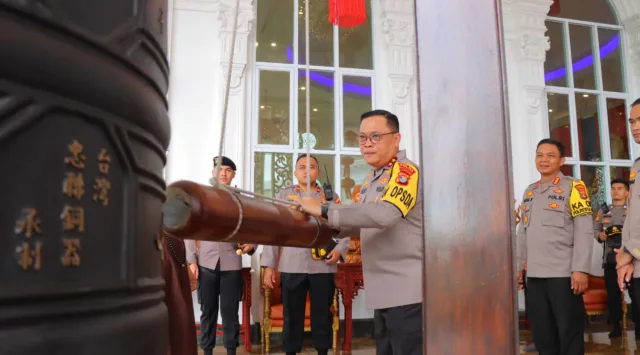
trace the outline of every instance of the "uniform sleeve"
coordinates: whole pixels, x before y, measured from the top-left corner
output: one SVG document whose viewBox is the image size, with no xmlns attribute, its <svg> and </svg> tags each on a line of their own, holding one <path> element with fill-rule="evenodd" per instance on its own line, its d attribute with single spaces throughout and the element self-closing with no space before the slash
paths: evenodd
<svg viewBox="0 0 640 355">
<path fill-rule="evenodd" d="M 628 216 L 623 226 L 622 235 L 622 245 L 626 252 L 630 253 L 635 259 L 640 259 L 640 236 L 633 237 L 631 234 L 629 225 L 632 221 L 631 222 Z"/>
<path fill-rule="evenodd" d="M 328 212 L 328 221 L 331 227 L 341 229 L 340 235 L 344 238 L 349 233 L 355 229 L 366 228 L 375 228 L 382 229 L 390 227 L 399 222 L 403 217 L 401 212 L 393 204 L 386 202 L 375 203 L 342 205 L 330 204 Z"/>
<path fill-rule="evenodd" d="M 184 241 L 185 245 L 186 257 L 188 263 L 191 264 L 195 264 L 197 263 L 196 250 L 196 241 L 194 240 L 186 240 Z"/>
<path fill-rule="evenodd" d="M 527 260 L 527 248 L 526 237 L 525 220 L 524 215 L 525 211 L 521 208 L 520 217 L 520 225 L 519 223 L 516 236 L 517 250 L 517 271 L 521 271 L 524 270 L 524 267 Z M 523 198 L 524 201 L 524 195 Z"/>
<path fill-rule="evenodd" d="M 594 236 L 596 240 L 599 244 L 603 242 L 599 237 L 602 230 L 602 210 L 598 210 L 595 217 L 593 224 L 594 232 Z"/>
<path fill-rule="evenodd" d="M 348 237 L 340 239 L 339 239 L 338 243 L 335 248 L 340 254 L 340 255 L 344 257 L 347 253 L 349 246 L 350 242 L 350 238 Z"/>
<path fill-rule="evenodd" d="M 343 227 L 339 229 L 339 233 L 334 237 L 337 239 L 347 239 L 351 237 L 359 237 L 360 235 L 360 228 L 358 227 Z"/>
<path fill-rule="evenodd" d="M 328 212 L 329 220 L 329 224 L 333 227 L 372 228 L 384 229 L 393 226 L 408 215 L 416 205 L 418 197 L 420 181 L 419 170 L 414 164 L 397 162 L 394 166 L 388 183 L 379 202 L 375 203 L 344 205 L 331 205 Z"/>
<path fill-rule="evenodd" d="M 590 199 L 587 192 L 586 187 L 582 181 L 573 181 L 571 190 L 569 210 L 573 218 L 574 247 L 572 256 L 571 271 L 576 272 L 590 273 L 591 269 L 591 261 L 593 249 L 593 241 L 592 241 L 594 229 L 593 222 L 593 216 Z"/>
<path fill-rule="evenodd" d="M 276 246 L 264 245 L 263 247 L 261 261 L 261 266 L 275 269 L 277 267 L 279 259 L 279 251 L 280 247 Z"/>
</svg>

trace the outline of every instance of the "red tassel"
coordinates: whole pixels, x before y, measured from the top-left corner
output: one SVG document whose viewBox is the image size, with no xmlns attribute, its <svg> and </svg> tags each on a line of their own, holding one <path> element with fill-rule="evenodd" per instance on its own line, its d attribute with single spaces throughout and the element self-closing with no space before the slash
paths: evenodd
<svg viewBox="0 0 640 355">
<path fill-rule="evenodd" d="M 560 11 L 560 0 L 553 0 L 553 2 L 550 8 L 548 15 L 551 16 L 555 16 L 559 15 Z"/>
<path fill-rule="evenodd" d="M 329 8 L 329 22 L 343 28 L 352 28 L 363 24 L 366 20 L 366 13 L 365 0 L 329 0 L 328 10 Z"/>
</svg>

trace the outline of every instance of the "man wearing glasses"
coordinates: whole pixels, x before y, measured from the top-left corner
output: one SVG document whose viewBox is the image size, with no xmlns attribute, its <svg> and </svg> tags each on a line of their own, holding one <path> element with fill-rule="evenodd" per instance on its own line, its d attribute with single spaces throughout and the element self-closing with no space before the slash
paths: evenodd
<svg viewBox="0 0 640 355">
<path fill-rule="evenodd" d="M 333 228 L 340 229 L 339 238 L 360 235 L 364 277 L 367 293 L 366 302 L 368 308 L 374 308 L 374 314 L 377 354 L 417 355 L 422 354 L 423 250 L 423 239 L 421 231 L 423 218 L 421 197 L 419 193 L 420 177 L 416 164 L 407 159 L 405 151 L 399 149 L 401 138 L 397 116 L 385 110 L 376 110 L 362 114 L 359 138 L 360 150 L 364 160 L 373 168 L 362 185 L 359 203 L 350 205 L 322 204 L 311 197 L 299 199 L 303 209 L 309 214 L 324 217 Z"/>
</svg>

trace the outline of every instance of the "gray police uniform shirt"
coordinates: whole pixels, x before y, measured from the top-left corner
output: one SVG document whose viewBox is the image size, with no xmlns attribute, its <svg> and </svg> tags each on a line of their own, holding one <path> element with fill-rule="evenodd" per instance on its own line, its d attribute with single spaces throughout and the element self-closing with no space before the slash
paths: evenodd
<svg viewBox="0 0 640 355">
<path fill-rule="evenodd" d="M 551 182 L 543 184 L 539 182 L 532 184 L 525 190 L 521 207 L 521 221 L 517 234 L 517 262 L 518 270 L 522 270 L 527 262 L 527 277 L 570 277 L 572 272 L 590 273 L 590 269 L 593 246 L 593 214 L 590 199 L 585 185 L 582 181 L 559 174 Z"/>
<path fill-rule="evenodd" d="M 640 157 L 635 161 L 630 173 L 629 181 L 630 185 L 630 190 L 627 205 L 628 208 L 627 215 L 623 228 L 622 237 L 622 245 L 634 258 L 634 278 L 640 278 L 640 186 L 636 186 L 637 180 L 637 176 L 640 172 Z"/>
<path fill-rule="evenodd" d="M 605 214 L 601 207 L 596 214 L 594 222 L 594 236 L 599 243 L 603 241 L 599 239 L 600 233 L 605 231 L 608 228 L 614 225 L 624 225 L 627 213 L 627 205 L 615 206 L 612 204 L 608 205 L 609 210 L 609 214 Z"/>
<path fill-rule="evenodd" d="M 283 247 L 281 257 L 280 254 L 280 246 L 268 246 L 264 245 L 262 253 L 261 266 L 265 267 L 276 268 L 281 272 L 290 273 L 303 273 L 310 274 L 333 273 L 337 272 L 337 264 L 330 265 L 324 260 L 315 260 L 312 256 L 312 248 Z M 306 195 L 299 185 L 292 185 L 281 189 L 278 195 L 278 199 L 294 201 Z M 311 196 L 322 203 L 327 202 L 323 189 L 319 186 L 312 189 Z M 349 246 L 349 238 L 345 238 L 340 240 L 335 248 L 344 258 Z M 334 192 L 334 197 L 332 201 L 335 204 L 340 204 L 340 197 Z"/>
<path fill-rule="evenodd" d="M 199 249 L 196 253 L 196 240 L 185 240 L 185 244 L 187 260 L 189 264 L 197 264 L 203 267 L 214 270 L 219 260 L 220 263 L 220 271 L 233 271 L 242 269 L 242 257 L 236 254 L 236 243 L 215 242 L 207 241 L 200 241 Z"/>
<path fill-rule="evenodd" d="M 366 177 L 360 192 L 359 204 L 329 206 L 328 219 L 330 226 L 341 229 L 339 237 L 360 235 L 363 273 L 367 307 L 373 309 L 381 309 L 419 303 L 423 302 L 423 242 L 422 227 L 423 215 L 422 198 L 419 193 L 420 179 L 418 166 L 407 158 L 405 150 L 401 150 L 387 165 L 380 169 L 374 170 Z"/>
</svg>

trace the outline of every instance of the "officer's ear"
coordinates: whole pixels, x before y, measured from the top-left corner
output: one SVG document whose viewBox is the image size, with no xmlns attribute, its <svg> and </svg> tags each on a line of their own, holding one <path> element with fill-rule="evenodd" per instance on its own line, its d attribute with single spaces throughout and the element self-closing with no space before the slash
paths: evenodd
<svg viewBox="0 0 640 355">
<path fill-rule="evenodd" d="M 565 164 L 566 160 L 565 156 L 564 158 L 563 156 L 560 160 L 560 165 L 563 166 Z"/>
</svg>

